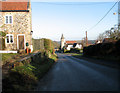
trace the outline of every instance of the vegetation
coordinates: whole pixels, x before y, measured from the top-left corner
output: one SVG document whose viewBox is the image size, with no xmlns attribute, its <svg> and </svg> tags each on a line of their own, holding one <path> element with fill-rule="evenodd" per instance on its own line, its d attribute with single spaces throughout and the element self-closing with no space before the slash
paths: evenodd
<svg viewBox="0 0 120 93">
<path fill-rule="evenodd" d="M 100 41 L 103 41 L 105 37 L 106 38 L 109 38 L 108 42 L 110 43 L 100 43 L 96 45 L 92 45 L 87 47 L 84 47 L 84 52 L 83 52 L 85 56 L 91 56 L 96 58 L 107 59 L 120 60 L 119 58 L 120 54 L 119 55 L 120 49 L 120 29 L 119 31 L 120 25 L 116 26 L 115 26 L 111 28 L 112 29 L 106 31 L 103 33 L 99 34 L 98 38 L 96 38 Z"/>
<path fill-rule="evenodd" d="M 33 89 L 41 77 L 43 77 L 45 74 L 51 67 L 57 59 L 57 56 L 56 55 L 52 55 L 51 53 L 51 57 L 45 56 L 43 52 L 40 58 L 41 59 L 36 59 L 39 61 L 33 61 L 35 62 L 31 61 L 30 63 L 24 62 L 26 63 L 21 63 L 21 65 L 9 70 L 9 74 L 7 75 L 3 81 L 3 91 L 26 91 L 26 90 L 28 91 L 33 90 Z"/>
<path fill-rule="evenodd" d="M 120 40 L 119 40 L 115 43 L 102 43 L 95 45 L 87 46 L 89 47 L 84 47 L 83 52 L 84 55 L 87 56 L 94 56 L 104 58 L 106 58 L 111 59 L 109 58 L 120 60 L 119 58 L 120 54 Z"/>
<path fill-rule="evenodd" d="M 103 33 L 99 34 L 98 39 L 99 40 L 101 41 L 105 38 L 110 38 L 114 40 L 119 40 L 120 38 L 120 32 L 118 28 L 119 26 L 115 27 L 114 27 L 109 30 L 108 30 Z"/>
<path fill-rule="evenodd" d="M 34 89 L 38 82 L 40 78 L 41 78 L 45 75 L 55 62 L 57 59 L 57 55 L 52 52 L 54 52 L 53 50 L 53 46 L 54 48 L 52 41 L 47 39 L 43 40 L 45 41 L 44 46 L 45 46 L 45 50 L 43 50 L 37 58 L 35 56 L 30 58 L 28 63 L 26 59 L 24 62 L 18 63 L 21 65 L 17 66 L 13 67 L 15 68 L 10 69 L 8 74 L 4 77 L 3 82 L 3 92 L 10 91 L 16 91 L 14 92 L 21 91 L 30 91 Z"/>
<path fill-rule="evenodd" d="M 44 39 L 44 46 L 45 50 L 50 52 L 51 53 L 55 52 L 54 51 L 54 45 L 52 40 L 48 39 Z"/>
<path fill-rule="evenodd" d="M 54 41 L 53 40 L 54 47 L 58 49 L 60 48 L 60 42 Z"/>
<path fill-rule="evenodd" d="M 0 32 L 0 50 L 4 50 L 5 48 L 5 39 L 6 33 L 5 33 L 1 31 Z"/>
<path fill-rule="evenodd" d="M 52 53 L 54 52 L 54 47 L 55 45 L 53 41 L 49 39 L 43 38 L 41 39 L 33 39 L 33 47 L 34 51 L 39 50 L 40 51 L 44 51 L 44 50 L 48 51 Z"/>
<path fill-rule="evenodd" d="M 0 36 L 5 37 L 6 35 L 6 33 L 2 31 L 0 31 Z"/>
<path fill-rule="evenodd" d="M 11 53 L 2 53 L 2 61 L 4 62 L 11 59 L 16 55 L 17 55 L 19 54 Z"/>
</svg>

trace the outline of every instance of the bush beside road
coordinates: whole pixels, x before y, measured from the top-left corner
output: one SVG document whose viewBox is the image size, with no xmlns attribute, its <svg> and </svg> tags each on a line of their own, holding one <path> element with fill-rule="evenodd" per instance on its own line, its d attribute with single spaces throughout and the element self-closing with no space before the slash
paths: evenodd
<svg viewBox="0 0 120 93">
<path fill-rule="evenodd" d="M 29 62 L 22 63 L 21 61 L 20 65 L 13 68 L 9 70 L 9 73 L 4 77 L 3 82 L 3 91 L 29 91 L 34 89 L 35 85 L 37 85 L 37 83 L 39 80 L 39 79 L 43 77 L 55 62 L 57 60 L 57 56 L 52 54 L 50 54 L 52 55 L 48 57 L 44 51 L 39 59 L 34 58 L 35 60 L 34 62 L 33 58 L 30 58 Z"/>
<path fill-rule="evenodd" d="M 39 52 L 31 54 L 28 56 L 27 56 L 21 60 L 22 59 L 18 60 L 15 60 L 14 65 L 13 63 L 11 67 L 11 64 L 6 64 L 4 65 L 4 69 L 7 69 L 7 67 L 9 68 L 8 71 L 8 73 L 4 75 L 3 84 L 3 92 L 9 91 L 13 91 L 17 92 L 22 91 L 30 91 L 34 90 L 34 88 L 37 84 L 40 79 L 45 75 L 56 61 L 57 59 L 57 55 L 55 53 L 53 43 L 52 41 L 48 39 L 44 39 L 44 49 L 40 50 L 36 50 Z M 8 59 L 7 61 L 9 62 L 10 60 Z"/>
</svg>

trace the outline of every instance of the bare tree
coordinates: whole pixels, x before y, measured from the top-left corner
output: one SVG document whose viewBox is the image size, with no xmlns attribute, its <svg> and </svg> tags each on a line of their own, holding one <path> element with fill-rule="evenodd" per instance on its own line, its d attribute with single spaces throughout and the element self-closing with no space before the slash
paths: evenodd
<svg viewBox="0 0 120 93">
<path fill-rule="evenodd" d="M 104 33 L 103 33 L 99 34 L 99 36 L 97 38 L 98 41 L 103 41 L 104 37 L 105 39 L 106 37 Z"/>
<path fill-rule="evenodd" d="M 120 38 L 120 30 L 119 32 L 118 27 L 115 27 L 111 28 L 111 29 L 106 31 L 103 33 L 99 34 L 98 38 L 97 39 L 101 41 L 105 38 L 110 38 L 114 40 L 119 40 Z"/>
</svg>

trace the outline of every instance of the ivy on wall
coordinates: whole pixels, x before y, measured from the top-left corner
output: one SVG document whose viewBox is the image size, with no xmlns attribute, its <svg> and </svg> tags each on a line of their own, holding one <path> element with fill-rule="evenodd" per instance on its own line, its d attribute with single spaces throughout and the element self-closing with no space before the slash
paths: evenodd
<svg viewBox="0 0 120 93">
<path fill-rule="evenodd" d="M 6 34 L 7 33 L 0 31 L 0 50 L 4 50 L 5 48 L 5 38 Z"/>
</svg>

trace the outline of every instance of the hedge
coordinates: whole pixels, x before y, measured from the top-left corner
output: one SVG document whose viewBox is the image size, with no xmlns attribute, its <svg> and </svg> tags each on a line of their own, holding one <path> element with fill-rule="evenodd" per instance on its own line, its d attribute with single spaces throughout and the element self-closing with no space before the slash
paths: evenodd
<svg viewBox="0 0 120 93">
<path fill-rule="evenodd" d="M 94 56 L 98 56 L 103 55 L 101 56 L 108 55 L 120 55 L 120 40 L 119 40 L 115 43 L 111 43 L 113 42 L 107 43 L 102 43 L 94 45 L 89 45 L 91 46 L 85 47 L 83 49 L 83 54 L 86 55 Z"/>
</svg>

